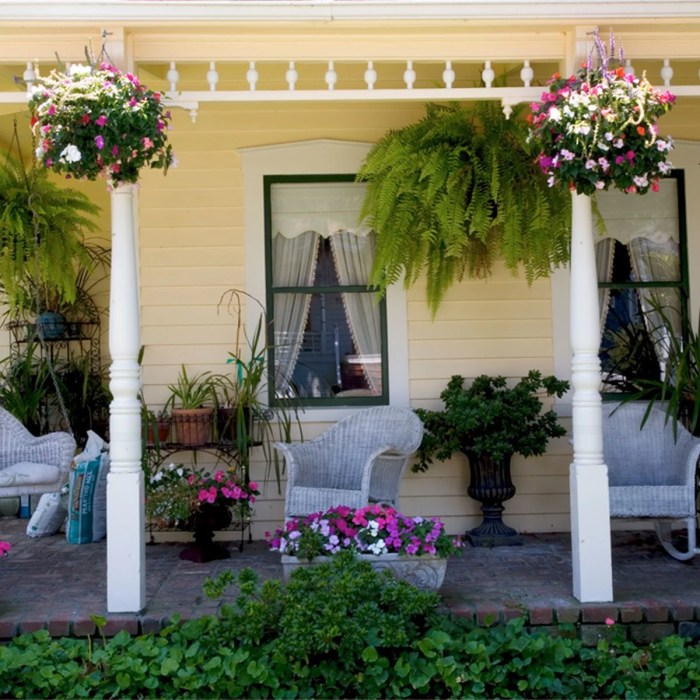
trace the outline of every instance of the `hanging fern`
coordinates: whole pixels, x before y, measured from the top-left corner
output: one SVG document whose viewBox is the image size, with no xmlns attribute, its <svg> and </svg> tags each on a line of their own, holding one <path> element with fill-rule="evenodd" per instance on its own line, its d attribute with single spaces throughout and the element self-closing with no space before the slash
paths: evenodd
<svg viewBox="0 0 700 700">
<path fill-rule="evenodd" d="M 471 113 L 457 104 L 443 106 L 429 103 L 426 116 L 418 122 L 387 133 L 369 152 L 357 178 L 369 184 L 361 213 L 377 233 L 376 257 L 371 280 L 382 292 L 404 274 L 406 287 L 414 283 L 425 272 L 428 304 L 434 315 L 448 287 L 465 276 L 484 278 L 490 275 L 495 260 L 500 257 L 514 274 L 522 267 L 528 282 L 549 274 L 551 269 L 569 260 L 570 206 L 567 194 L 548 186 L 535 163 L 536 150 L 527 143 L 527 129 L 515 112 L 507 121 L 497 103 L 477 103 Z"/>
<path fill-rule="evenodd" d="M 16 160 L 9 158 L 0 165 L 0 284 L 4 298 L 12 311 L 34 308 L 38 305 L 46 306 L 50 302 L 75 302 L 77 280 L 80 268 L 94 266 L 93 257 L 83 238 L 83 231 L 97 231 L 97 225 L 92 218 L 100 209 L 80 192 L 55 185 L 43 174 L 33 170 L 28 171 Z M 32 298 L 41 289 L 41 299 Z"/>
</svg>

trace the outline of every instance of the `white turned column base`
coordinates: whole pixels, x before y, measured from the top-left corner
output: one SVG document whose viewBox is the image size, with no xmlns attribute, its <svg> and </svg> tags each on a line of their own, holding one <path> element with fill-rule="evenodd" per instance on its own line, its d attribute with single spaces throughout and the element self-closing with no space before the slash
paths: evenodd
<svg viewBox="0 0 700 700">
<path fill-rule="evenodd" d="M 139 612 L 146 606 L 145 569 L 144 475 L 142 471 L 134 472 L 110 471 L 107 480 L 107 608 L 109 613 Z"/>
<path fill-rule="evenodd" d="M 608 482 L 608 472 L 606 464 L 592 464 L 578 465 L 574 463 L 570 465 L 570 495 L 571 503 L 573 594 L 581 602 L 609 602 L 613 599 L 611 548 Z"/>
</svg>

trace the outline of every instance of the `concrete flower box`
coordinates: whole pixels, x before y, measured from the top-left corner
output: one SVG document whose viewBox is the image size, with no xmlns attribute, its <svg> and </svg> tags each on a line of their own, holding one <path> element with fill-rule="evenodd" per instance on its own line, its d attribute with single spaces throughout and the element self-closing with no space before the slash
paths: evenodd
<svg viewBox="0 0 700 700">
<path fill-rule="evenodd" d="M 365 554 L 356 555 L 360 560 L 369 562 L 375 570 L 388 570 L 396 577 L 412 584 L 421 590 L 436 591 L 440 588 L 444 580 L 447 564 L 447 558 L 427 555 L 415 556 L 404 555 L 395 553 L 390 553 L 381 555 Z M 284 579 L 288 580 L 294 570 L 300 567 L 310 566 L 331 560 L 326 556 L 316 557 L 311 561 L 284 554 L 281 557 Z"/>
</svg>

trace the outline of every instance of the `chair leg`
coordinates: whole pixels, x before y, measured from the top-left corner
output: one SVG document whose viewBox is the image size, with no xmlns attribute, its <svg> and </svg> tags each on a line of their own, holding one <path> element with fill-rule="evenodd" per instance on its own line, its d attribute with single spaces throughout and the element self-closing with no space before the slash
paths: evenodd
<svg viewBox="0 0 700 700">
<path fill-rule="evenodd" d="M 696 554 L 700 553 L 696 545 L 696 518 L 692 516 L 686 519 L 688 535 L 688 548 L 686 552 L 682 552 L 675 547 L 672 542 L 672 534 L 671 521 L 666 520 L 654 522 L 656 533 L 663 547 L 669 555 L 680 561 L 686 561 L 692 559 Z"/>
</svg>

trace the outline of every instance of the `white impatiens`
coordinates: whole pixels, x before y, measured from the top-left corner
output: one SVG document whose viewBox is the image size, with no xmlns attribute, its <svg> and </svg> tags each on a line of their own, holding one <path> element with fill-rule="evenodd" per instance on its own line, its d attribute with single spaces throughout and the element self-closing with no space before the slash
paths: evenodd
<svg viewBox="0 0 700 700">
<path fill-rule="evenodd" d="M 61 152 L 59 158 L 59 162 L 72 163 L 79 162 L 82 157 L 80 150 L 74 144 L 68 144 Z"/>
</svg>

